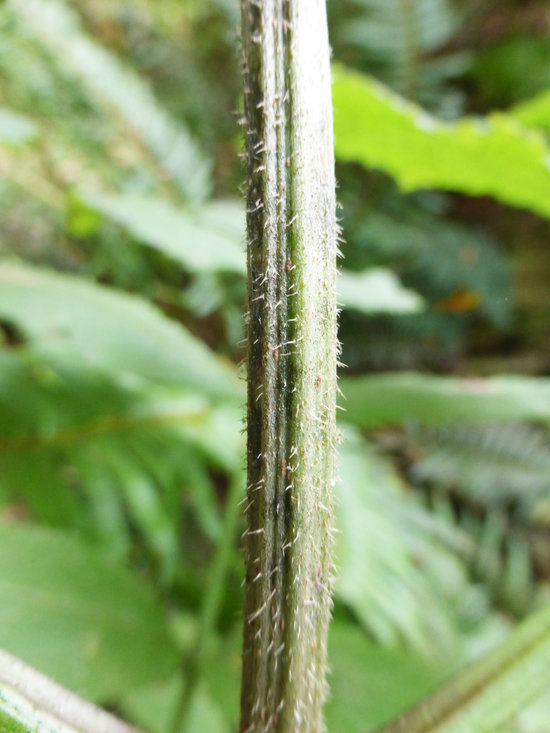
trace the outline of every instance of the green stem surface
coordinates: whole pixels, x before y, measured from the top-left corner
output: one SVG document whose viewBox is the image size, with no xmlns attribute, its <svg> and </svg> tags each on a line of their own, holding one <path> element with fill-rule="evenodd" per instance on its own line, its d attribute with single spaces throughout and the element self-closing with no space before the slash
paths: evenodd
<svg viewBox="0 0 550 733">
<path fill-rule="evenodd" d="M 248 321 L 248 527 L 245 533 L 246 570 L 241 731 L 321 731 L 325 688 L 326 641 L 331 607 L 331 564 L 337 343 L 335 286 L 337 242 L 329 53 L 324 0 L 242 0 L 245 118 L 248 190 L 247 203 L 249 316 Z"/>
</svg>

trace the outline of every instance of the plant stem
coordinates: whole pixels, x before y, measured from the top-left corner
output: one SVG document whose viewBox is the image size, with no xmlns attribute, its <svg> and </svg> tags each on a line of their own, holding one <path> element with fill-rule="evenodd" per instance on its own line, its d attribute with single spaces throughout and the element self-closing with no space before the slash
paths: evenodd
<svg viewBox="0 0 550 733">
<path fill-rule="evenodd" d="M 244 488 L 239 470 L 231 479 L 225 510 L 223 532 L 210 569 L 207 590 L 203 600 L 200 617 L 201 621 L 195 644 L 182 665 L 183 682 L 170 727 L 171 733 L 186 732 L 192 698 L 204 667 L 208 660 L 209 654 L 208 647 L 213 635 L 218 618 L 229 566 L 233 555 L 235 538 L 240 514 L 239 508 Z"/>
<path fill-rule="evenodd" d="M 246 572 L 241 731 L 317 732 L 322 729 L 322 705 L 325 695 L 326 644 L 331 605 L 331 563 L 337 343 L 335 286 L 337 241 L 329 53 L 324 0 L 241 0 L 242 19 L 247 170 L 248 290 L 248 528 L 245 534 Z"/>
<path fill-rule="evenodd" d="M 140 733 L 137 729 L 121 721 L 73 693 L 15 657 L 0 649 L 0 730 L 4 733 L 20 733 L 24 731 L 41 731 L 45 733 L 118 733 Z"/>
</svg>

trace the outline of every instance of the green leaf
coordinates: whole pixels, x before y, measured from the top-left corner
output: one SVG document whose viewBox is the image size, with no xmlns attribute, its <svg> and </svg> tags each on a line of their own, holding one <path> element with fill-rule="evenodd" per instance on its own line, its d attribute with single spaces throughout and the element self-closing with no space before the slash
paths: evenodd
<svg viewBox="0 0 550 733">
<path fill-rule="evenodd" d="M 0 650 L 0 728 L 3 733 L 67 733 L 103 733 L 107 730 L 111 733 L 139 733 L 136 729 L 118 720 L 111 715 L 75 695 L 6 652 Z"/>
<path fill-rule="evenodd" d="M 474 664 L 393 723 L 381 729 L 378 733 L 493 733 L 502 725 L 511 719 L 531 701 L 547 689 L 550 679 L 550 609 L 546 608 L 522 623 L 501 646 L 480 661 Z"/>
<path fill-rule="evenodd" d="M 192 272 L 211 271 L 228 271 L 244 275 L 246 270 L 244 251 L 245 224 L 242 207 L 234 203 L 207 205 L 192 212 L 174 206 L 165 199 L 150 196 L 83 193 L 82 198 L 86 204 L 123 227 L 137 239 L 171 257 Z M 224 228 L 223 217 L 227 217 L 229 226 Z M 237 232 L 236 222 L 237 216 L 241 226 Z"/>
<path fill-rule="evenodd" d="M 539 420 L 550 423 L 550 379 L 509 376 L 486 378 L 465 378 L 430 376 L 412 373 L 393 374 L 342 378 L 340 386 L 345 398 L 342 403 L 346 420 L 367 428 L 413 421 L 429 424 L 452 422 L 465 422 Z"/>
<path fill-rule="evenodd" d="M 93 547 L 67 535 L 28 525 L 10 525 L 2 522 L 0 536 L 0 645 L 64 685 L 92 700 L 113 700 L 130 687 L 164 678 L 177 664 L 178 652 L 167 631 L 165 619 L 151 592 L 128 571 L 103 559 Z"/>
<path fill-rule="evenodd" d="M 522 102 L 513 107 L 508 113 L 521 124 L 527 127 L 541 128 L 547 132 L 550 131 L 550 90 L 546 90 L 532 98 Z"/>
<path fill-rule="evenodd" d="M 18 327 L 26 337 L 54 352 L 75 351 L 93 365 L 124 372 L 129 372 L 158 382 L 191 387 L 207 394 L 234 397 L 240 395 L 242 388 L 232 367 L 224 362 L 180 325 L 173 322 L 144 300 L 79 278 L 11 261 L 0 261 L 0 320 L 8 321 Z"/>
<path fill-rule="evenodd" d="M 205 272 L 228 271 L 244 276 L 246 272 L 244 250 L 245 217 L 242 208 L 237 202 L 221 201 L 208 204 L 192 213 L 180 207 L 175 207 L 164 199 L 148 196 L 87 193 L 81 193 L 82 199 L 86 205 L 124 227 L 131 235 L 180 263 L 186 269 L 193 272 Z M 376 312 L 409 313 L 421 310 L 423 306 L 422 298 L 416 293 L 402 286 L 393 272 L 383 268 L 373 268 L 360 273 L 342 270 L 338 282 L 338 296 L 343 307 L 369 313 Z"/>
<path fill-rule="evenodd" d="M 210 271 L 230 271 L 244 276 L 246 271 L 243 245 L 245 228 L 244 211 L 236 202 L 214 202 L 191 213 L 180 207 L 175 207 L 165 200 L 149 196 L 82 193 L 82 198 L 86 205 L 101 213 L 122 226 L 136 238 L 182 264 L 184 268 L 193 272 Z M 361 273 L 342 270 L 338 282 L 338 295 L 343 306 L 364 312 L 416 312 L 422 308 L 423 301 L 419 295 L 403 287 L 392 272 L 383 268 L 374 268 Z"/>
<path fill-rule="evenodd" d="M 325 708 L 327 726 L 330 733 L 363 733 L 391 718 L 432 690 L 448 676 L 447 666 L 443 663 L 430 663 L 416 654 L 402 650 L 391 650 L 373 643 L 357 625 L 336 618 L 331 625 L 329 636 L 330 696 Z"/>
<path fill-rule="evenodd" d="M 186 715 L 187 722 L 181 733 L 193 733 L 197 731 L 209 731 L 219 733 L 238 729 L 240 682 L 242 659 L 242 628 L 233 626 L 222 638 L 211 634 L 205 647 L 206 657 L 199 670 L 199 679 L 190 700 L 190 708 Z M 131 719 L 136 721 L 152 733 L 165 733 L 170 729 L 181 693 L 182 683 L 181 674 L 165 682 L 138 688 L 125 694 L 121 701 L 122 708 Z"/>
<path fill-rule="evenodd" d="M 490 195 L 508 204 L 529 209 L 548 218 L 550 214 L 550 184 L 549 149 L 542 134 L 524 128 L 512 117 L 503 113 L 494 113 L 485 118 L 466 118 L 454 123 L 440 121 L 367 77 L 335 65 L 333 92 L 336 157 L 343 161 L 356 161 L 367 167 L 380 169 L 394 177 L 405 191 L 436 188 L 462 192 L 472 195 Z"/>
<path fill-rule="evenodd" d="M 398 313 L 408 313 L 417 312 L 423 309 L 423 299 L 415 292 L 403 287 L 394 273 L 385 268 L 371 268 L 360 273 L 342 270 L 338 279 L 338 298 L 343 307 L 352 309 L 367 313 L 375 312 Z"/>
<path fill-rule="evenodd" d="M 18 146 L 32 141 L 38 136 L 38 130 L 35 124 L 26 117 L 6 108 L 0 108 L 0 144 Z"/>
</svg>

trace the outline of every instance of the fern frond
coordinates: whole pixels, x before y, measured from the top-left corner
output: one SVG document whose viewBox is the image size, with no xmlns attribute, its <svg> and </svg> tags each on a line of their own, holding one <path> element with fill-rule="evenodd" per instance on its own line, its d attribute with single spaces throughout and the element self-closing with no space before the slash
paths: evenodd
<svg viewBox="0 0 550 733">
<path fill-rule="evenodd" d="M 487 583 L 496 602 L 517 614 L 523 614 L 533 601 L 535 567 L 540 553 L 539 546 L 547 548 L 542 517 L 550 495 L 550 444 L 546 432 L 531 424 L 506 424 L 468 425 L 452 424 L 435 427 L 410 426 L 406 429 L 404 450 L 409 459 L 408 475 L 413 484 L 430 492 L 432 496 L 444 493 L 453 497 L 454 511 L 450 513 L 451 524 L 457 523 L 471 537 L 475 550 L 472 559 L 472 568 L 475 576 Z"/>
<path fill-rule="evenodd" d="M 407 438 L 416 445 L 420 455 L 411 468 L 411 478 L 415 481 L 428 483 L 442 489 L 455 489 L 478 500 L 486 505 L 505 506 L 514 501 L 520 508 L 523 515 L 529 518 L 538 500 L 550 496 L 550 443 L 545 432 L 531 425 L 513 423 L 509 424 L 471 425 L 451 425 L 428 428 L 419 426 L 409 427 Z"/>
<path fill-rule="evenodd" d="M 459 25 L 457 14 L 449 0 L 354 0 L 355 17 L 344 22 L 337 31 L 337 37 L 340 43 L 354 47 L 364 54 L 368 69 L 403 95 L 430 107 L 441 103 L 443 84 L 464 70 L 466 62 L 465 55 L 456 54 L 439 59 L 434 55 L 447 43 L 457 30 Z"/>
<path fill-rule="evenodd" d="M 519 523 L 499 508 L 490 507 L 485 510 L 469 504 L 456 494 L 453 498 L 435 492 L 429 499 L 430 509 L 446 526 L 457 529 L 468 538 L 468 552 L 462 555 L 472 578 L 482 592 L 487 604 L 517 618 L 522 618 L 533 609 L 541 592 L 540 580 L 537 579 L 534 555 L 538 537 L 531 527 Z M 547 548 L 541 551 L 546 554 Z"/>
<path fill-rule="evenodd" d="M 240 386 L 233 371 L 190 334 L 142 300 L 77 278 L 5 261 L 0 266 L 0 320 L 18 335 L 19 347 L 0 351 L 1 414 L 0 443 L 0 490 L 3 506 L 19 500 L 33 517 L 50 524 L 82 528 L 119 557 L 129 551 L 132 530 L 144 537 L 164 581 L 173 579 L 179 547 L 179 525 L 183 488 L 189 496 L 198 520 L 206 534 L 214 539 L 221 528 L 209 466 L 233 473 L 241 455 L 239 395 Z M 209 394 L 225 400 L 214 408 Z"/>
<path fill-rule="evenodd" d="M 241 456 L 240 417 L 238 407 L 212 407 L 204 397 L 180 390 L 162 390 L 145 383 L 133 383 L 90 367 L 73 355 L 60 358 L 22 348 L 0 354 L 0 371 L 2 427 L 0 431 L 0 501 L 5 507 L 20 501 L 33 518 L 54 526 L 76 527 L 95 538 L 115 556 L 124 556 L 131 546 L 131 529 L 143 536 L 165 581 L 173 580 L 178 556 L 181 508 L 184 496 L 188 496 L 204 534 L 216 540 L 220 530 L 220 520 L 209 466 L 233 473 Z"/>
<path fill-rule="evenodd" d="M 447 222 L 419 209 L 406 210 L 392 215 L 387 205 L 387 213 L 373 212 L 359 222 L 353 238 L 355 257 L 364 266 L 368 264 L 391 264 L 402 276 L 406 283 L 416 288 L 431 302 L 434 309 L 438 310 L 442 301 L 457 292 L 469 292 L 477 296 L 476 312 L 481 314 L 494 324 L 501 327 L 508 323 L 511 313 L 509 294 L 510 286 L 509 266 L 493 239 L 478 229 Z"/>
<path fill-rule="evenodd" d="M 9 0 L 8 6 L 21 20 L 27 30 L 47 49 L 63 68 L 83 83 L 95 102 L 106 105 L 123 119 L 130 129 L 136 133 L 157 159 L 167 174 L 177 185 L 187 201 L 194 203 L 204 200 L 209 195 L 211 163 L 199 148 L 184 127 L 159 106 L 147 84 L 103 47 L 86 35 L 82 28 L 78 15 L 61 0 Z"/>
<path fill-rule="evenodd" d="M 338 527 L 343 532 L 337 536 L 336 554 L 338 570 L 336 590 L 337 596 L 353 609 L 363 625 L 378 639 L 389 645 L 404 641 L 426 652 L 440 655 L 443 649 L 449 650 L 456 640 L 456 610 L 458 598 L 465 590 L 468 581 L 460 556 L 468 553 L 469 545 L 464 534 L 436 519 L 405 495 L 399 478 L 390 465 L 350 428 L 346 428 L 347 437 L 341 448 L 338 497 Z"/>
</svg>

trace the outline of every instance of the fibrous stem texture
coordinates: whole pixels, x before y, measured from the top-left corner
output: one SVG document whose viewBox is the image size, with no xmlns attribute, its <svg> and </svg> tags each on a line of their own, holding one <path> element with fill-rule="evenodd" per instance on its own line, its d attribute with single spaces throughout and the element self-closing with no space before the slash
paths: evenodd
<svg viewBox="0 0 550 733">
<path fill-rule="evenodd" d="M 323 729 L 321 709 L 325 694 L 326 643 L 331 604 L 332 499 L 334 478 L 336 369 L 337 352 L 335 283 L 337 239 L 329 53 L 324 0 L 242 0 L 246 156 L 247 160 L 248 312 L 248 477 L 245 543 L 246 571 L 241 731 L 319 732 Z"/>
</svg>

